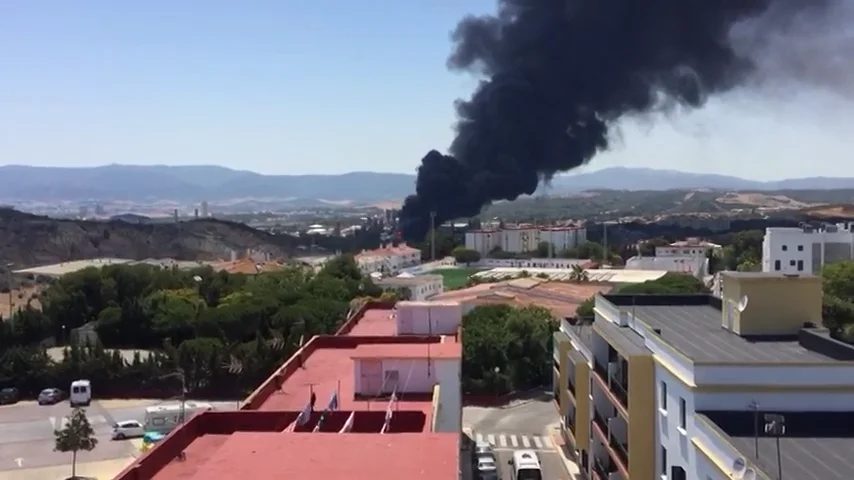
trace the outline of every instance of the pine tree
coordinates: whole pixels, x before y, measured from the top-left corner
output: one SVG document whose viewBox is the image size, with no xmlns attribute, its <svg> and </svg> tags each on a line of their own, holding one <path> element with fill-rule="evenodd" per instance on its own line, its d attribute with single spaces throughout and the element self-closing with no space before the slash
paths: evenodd
<svg viewBox="0 0 854 480">
<path fill-rule="evenodd" d="M 84 409 L 76 408 L 69 417 L 65 426 L 60 430 L 55 430 L 55 451 L 67 453 L 71 451 L 73 455 L 72 464 L 72 474 L 71 479 L 77 478 L 76 473 L 76 463 L 78 451 L 91 451 L 97 446 L 98 442 L 94 435 L 94 431 L 88 420 Z"/>
</svg>

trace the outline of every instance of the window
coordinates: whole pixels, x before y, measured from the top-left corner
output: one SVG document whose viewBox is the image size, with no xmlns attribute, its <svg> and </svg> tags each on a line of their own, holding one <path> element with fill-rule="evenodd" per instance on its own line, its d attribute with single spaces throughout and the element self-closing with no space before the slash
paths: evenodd
<svg viewBox="0 0 854 480">
<path fill-rule="evenodd" d="M 664 381 L 660 381 L 660 408 L 665 411 L 667 410 L 667 385 Z"/>
<path fill-rule="evenodd" d="M 787 245 L 782 245 L 782 251 L 787 251 Z"/>
<path fill-rule="evenodd" d="M 802 272 L 804 267 L 803 260 L 798 260 L 797 263 L 797 270 Z"/>
<path fill-rule="evenodd" d="M 670 480 L 686 480 L 687 478 L 685 470 L 680 466 L 674 466 L 671 470 Z"/>
<path fill-rule="evenodd" d="M 796 264 L 795 260 L 790 260 L 790 266 L 795 266 Z"/>
<path fill-rule="evenodd" d="M 781 261 L 779 260 L 775 260 L 774 265 L 775 270 L 779 271 L 781 268 Z"/>
<path fill-rule="evenodd" d="M 683 430 L 686 429 L 686 402 L 684 398 L 680 398 L 679 407 L 679 425 Z"/>
<path fill-rule="evenodd" d="M 804 250 L 804 246 L 802 245 L 798 245 L 797 248 L 798 251 L 801 252 Z"/>
<path fill-rule="evenodd" d="M 667 475 L 667 467 L 668 463 L 667 458 L 667 450 L 666 448 L 662 446 L 661 449 L 661 475 L 666 477 Z"/>
</svg>

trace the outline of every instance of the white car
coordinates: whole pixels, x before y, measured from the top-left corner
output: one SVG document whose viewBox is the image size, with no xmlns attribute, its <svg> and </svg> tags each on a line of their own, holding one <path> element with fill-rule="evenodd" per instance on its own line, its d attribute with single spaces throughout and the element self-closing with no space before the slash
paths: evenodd
<svg viewBox="0 0 854 480">
<path fill-rule="evenodd" d="M 142 437 L 145 433 L 143 425 L 139 422 L 135 420 L 130 420 L 128 421 L 122 421 L 117 423 L 114 427 L 112 435 L 112 440 L 120 440 L 128 438 Z"/>
</svg>

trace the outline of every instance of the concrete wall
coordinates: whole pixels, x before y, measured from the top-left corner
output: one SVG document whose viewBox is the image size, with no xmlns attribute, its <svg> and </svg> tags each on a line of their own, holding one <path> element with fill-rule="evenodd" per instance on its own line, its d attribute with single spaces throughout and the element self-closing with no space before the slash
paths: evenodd
<svg viewBox="0 0 854 480">
<path fill-rule="evenodd" d="M 454 335 L 461 324 L 463 312 L 462 306 L 456 302 L 436 303 L 414 302 L 398 302 L 396 309 L 397 335 Z"/>
</svg>

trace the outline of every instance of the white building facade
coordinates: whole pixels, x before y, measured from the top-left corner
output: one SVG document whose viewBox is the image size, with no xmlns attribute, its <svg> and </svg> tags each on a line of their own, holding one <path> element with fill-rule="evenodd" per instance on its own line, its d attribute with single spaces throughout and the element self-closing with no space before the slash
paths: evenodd
<svg viewBox="0 0 854 480">
<path fill-rule="evenodd" d="M 364 274 L 381 273 L 388 275 L 392 275 L 400 273 L 404 269 L 415 267 L 421 264 L 421 251 L 403 244 L 396 247 L 391 246 L 383 247 L 373 250 L 361 252 L 355 256 L 356 263 Z"/>
<path fill-rule="evenodd" d="M 770 227 L 766 229 L 762 250 L 762 272 L 779 272 L 789 274 L 808 274 L 819 273 L 826 264 L 846 260 L 854 259 L 854 233 L 851 228 L 852 224 L 829 225 L 818 229 L 807 227 Z"/>
<path fill-rule="evenodd" d="M 556 255 L 565 250 L 577 247 L 587 241 L 587 232 L 584 226 L 557 226 L 543 227 L 528 225 L 522 225 L 499 229 L 493 229 L 473 230 L 466 233 L 465 248 L 477 251 L 484 257 L 488 256 L 496 247 L 506 252 L 519 253 L 536 252 L 541 242 L 547 242 L 553 244 L 554 254 Z"/>
</svg>

